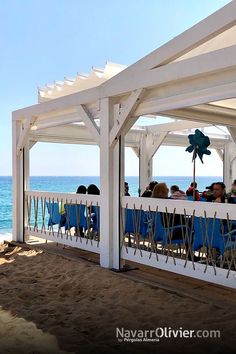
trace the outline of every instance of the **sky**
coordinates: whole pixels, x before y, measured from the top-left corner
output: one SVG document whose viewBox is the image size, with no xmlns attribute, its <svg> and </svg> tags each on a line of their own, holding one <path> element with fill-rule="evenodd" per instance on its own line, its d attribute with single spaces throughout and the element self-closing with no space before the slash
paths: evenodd
<svg viewBox="0 0 236 354">
<path fill-rule="evenodd" d="M 0 175 L 12 175 L 11 111 L 37 103 L 37 87 L 62 79 L 66 76 L 73 77 L 77 72 L 82 73 L 89 72 L 93 66 L 104 68 L 106 61 L 129 65 L 135 62 L 229 2 L 229 0 L 96 0 L 0 0 L 0 62 L 1 91 L 0 98 Z M 31 175 L 99 175 L 99 149 L 95 147 L 38 143 L 31 150 Z M 154 158 L 154 175 L 192 175 L 191 157 L 181 148 L 161 147 Z M 222 164 L 214 150 L 210 157 L 206 156 L 204 165 L 199 164 L 198 175 L 222 175 Z M 138 175 L 138 160 L 131 149 L 126 149 L 126 175 Z"/>
</svg>

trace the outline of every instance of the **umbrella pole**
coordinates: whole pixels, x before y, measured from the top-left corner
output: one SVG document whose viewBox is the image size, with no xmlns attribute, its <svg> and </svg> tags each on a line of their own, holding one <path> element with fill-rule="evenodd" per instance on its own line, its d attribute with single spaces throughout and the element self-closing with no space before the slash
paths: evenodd
<svg viewBox="0 0 236 354">
<path fill-rule="evenodd" d="M 193 167 L 193 199 L 195 202 L 195 188 L 196 172 L 196 155 L 195 150 L 194 148 L 194 152 Z"/>
</svg>

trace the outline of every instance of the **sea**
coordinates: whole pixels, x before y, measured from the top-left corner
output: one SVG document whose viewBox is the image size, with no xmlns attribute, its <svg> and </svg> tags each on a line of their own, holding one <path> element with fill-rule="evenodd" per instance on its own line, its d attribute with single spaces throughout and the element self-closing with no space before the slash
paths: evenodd
<svg viewBox="0 0 236 354">
<path fill-rule="evenodd" d="M 35 190 L 57 192 L 65 192 L 72 193 L 76 191 L 78 185 L 83 185 L 87 186 L 93 184 L 100 186 L 100 178 L 95 176 L 84 176 L 80 177 L 70 176 L 32 176 L 30 179 L 30 189 Z M 0 242 L 4 239 L 10 239 L 12 231 L 12 177 L 8 176 L 0 176 Z M 186 190 L 192 181 L 192 176 L 157 176 L 152 179 L 159 182 L 166 182 L 169 187 L 174 184 L 179 186 L 181 190 Z M 217 176 L 206 177 L 201 176 L 196 178 L 199 191 L 205 190 L 205 187 L 216 181 L 221 181 L 223 177 Z M 131 196 L 138 196 L 139 180 L 139 176 L 128 176 L 124 179 L 129 183 L 129 192 Z"/>
</svg>

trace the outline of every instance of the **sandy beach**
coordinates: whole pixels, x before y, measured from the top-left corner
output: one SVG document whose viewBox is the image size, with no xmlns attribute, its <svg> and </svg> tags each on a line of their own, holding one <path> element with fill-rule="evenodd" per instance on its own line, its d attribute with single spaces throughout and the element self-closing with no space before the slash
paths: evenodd
<svg viewBox="0 0 236 354">
<path fill-rule="evenodd" d="M 128 279 L 121 274 L 117 274 L 102 268 L 97 264 L 80 259 L 66 258 L 59 254 L 53 254 L 44 249 L 4 244 L 0 248 L 0 353 L 98 353 L 129 353 L 134 352 L 167 353 L 235 353 L 235 344 L 236 302 L 228 302 L 227 298 L 219 304 L 209 300 L 203 301 L 180 295 Z M 216 329 L 221 331 L 221 338 L 215 339 L 188 339 L 165 339 L 161 338 L 159 342 L 151 343 L 129 343 L 119 342 L 116 337 L 116 327 L 134 330 L 139 329 L 151 329 L 164 326 L 173 328 L 196 329 Z"/>
</svg>

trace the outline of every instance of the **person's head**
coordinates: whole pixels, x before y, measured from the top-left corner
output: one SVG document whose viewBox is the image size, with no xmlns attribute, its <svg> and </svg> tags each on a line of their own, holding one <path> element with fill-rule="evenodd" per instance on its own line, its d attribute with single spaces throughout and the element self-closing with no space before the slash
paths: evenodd
<svg viewBox="0 0 236 354">
<path fill-rule="evenodd" d="M 153 190 L 156 184 L 157 186 L 158 182 L 154 181 L 152 181 L 151 183 L 150 181 L 149 188 L 152 192 Z"/>
<path fill-rule="evenodd" d="M 192 182 L 190 186 L 194 188 L 197 188 L 197 183 L 196 182 Z"/>
<path fill-rule="evenodd" d="M 128 182 L 125 182 L 124 185 L 125 193 L 128 193 L 129 191 L 129 187 Z"/>
<path fill-rule="evenodd" d="M 224 197 L 225 193 L 225 189 L 226 187 L 224 183 L 222 182 L 216 182 L 215 184 L 214 182 L 213 189 L 213 194 L 214 198 L 217 198 Z"/>
<path fill-rule="evenodd" d="M 160 183 L 156 184 L 153 190 L 152 194 L 152 198 L 168 198 L 168 194 L 169 190 L 166 184 L 167 183 Z"/>
<path fill-rule="evenodd" d="M 207 190 L 209 190 L 209 192 L 213 192 L 213 188 L 215 183 L 210 184 L 212 185 L 206 187 Z"/>
<path fill-rule="evenodd" d="M 171 193 L 173 194 L 175 192 L 179 191 L 179 187 L 176 185 L 172 185 L 171 188 Z"/>
<path fill-rule="evenodd" d="M 89 185 L 87 190 L 88 194 L 99 195 L 100 193 L 100 191 L 96 185 L 92 184 L 90 185 Z"/>
<path fill-rule="evenodd" d="M 232 184 L 233 185 L 235 186 L 236 184 L 236 179 L 235 179 Z"/>
<path fill-rule="evenodd" d="M 82 194 L 86 194 L 87 190 L 87 188 L 83 185 L 79 185 L 81 186 L 78 186 L 76 193 Z"/>
</svg>

